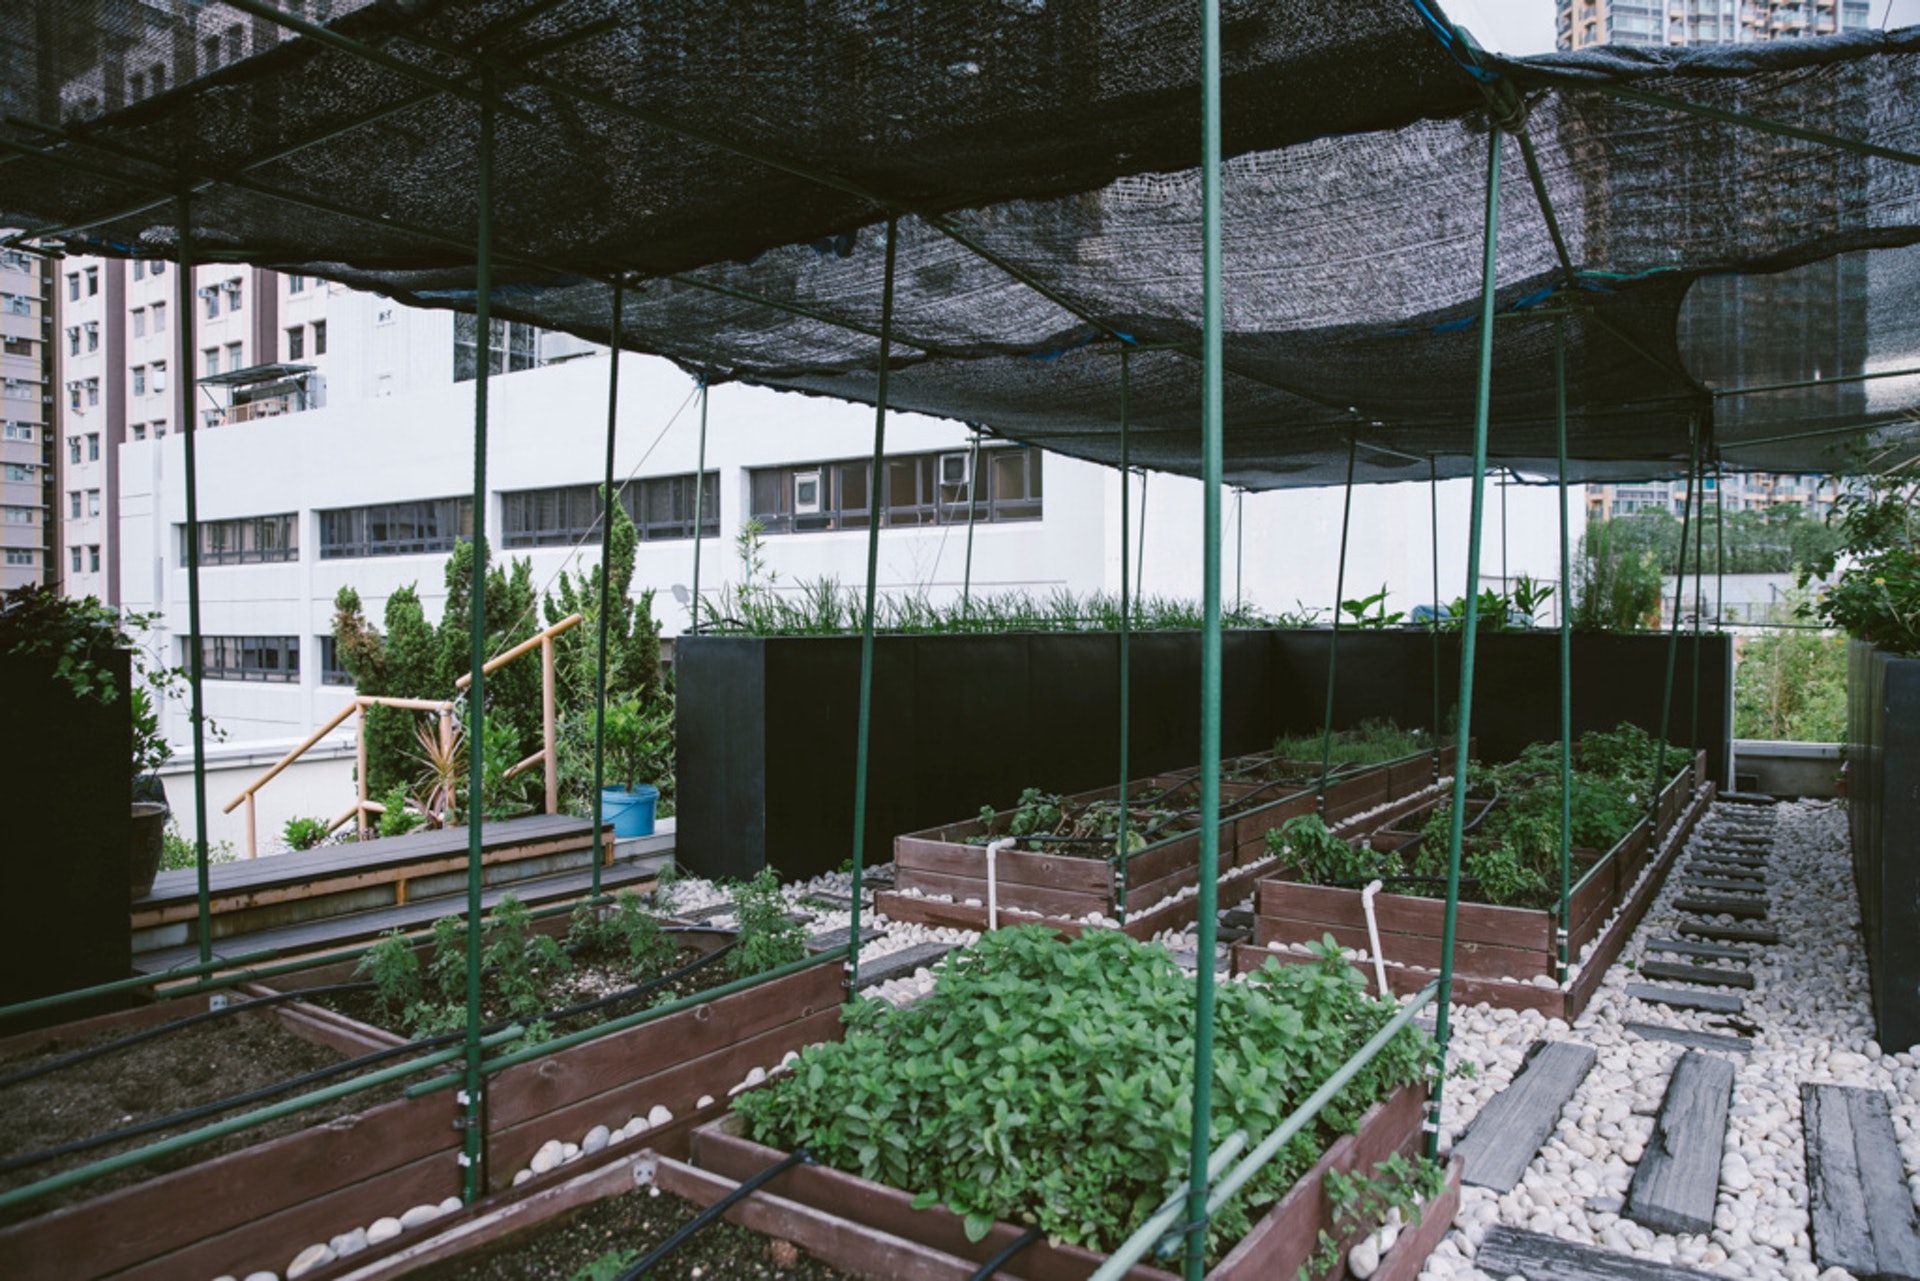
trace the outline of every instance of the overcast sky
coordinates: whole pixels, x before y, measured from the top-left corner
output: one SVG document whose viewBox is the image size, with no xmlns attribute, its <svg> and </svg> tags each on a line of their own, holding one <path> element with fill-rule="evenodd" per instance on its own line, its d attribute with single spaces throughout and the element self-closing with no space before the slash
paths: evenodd
<svg viewBox="0 0 1920 1281">
<path fill-rule="evenodd" d="M 1445 11 L 1455 23 L 1468 29 L 1483 46 L 1511 55 L 1523 55 L 1548 52 L 1554 48 L 1554 0 L 1440 0 Z M 1920 23 L 1920 0 L 1872 0 L 1871 17 L 1876 28 L 1884 23 L 1890 29 Z"/>
</svg>

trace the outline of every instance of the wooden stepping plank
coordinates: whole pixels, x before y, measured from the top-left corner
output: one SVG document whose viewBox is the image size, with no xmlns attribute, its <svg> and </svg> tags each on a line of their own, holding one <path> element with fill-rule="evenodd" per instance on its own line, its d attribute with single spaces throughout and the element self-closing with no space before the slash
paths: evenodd
<svg viewBox="0 0 1920 1281">
<path fill-rule="evenodd" d="M 931 965 L 955 947 L 951 943 L 926 942 L 912 945 L 862 966 L 859 973 L 858 986 L 863 989 L 897 978 L 911 975 L 920 968 Z"/>
<path fill-rule="evenodd" d="M 1751 973 L 1718 967 L 1656 961 L 1643 961 L 1639 967 L 1640 974 L 1648 979 L 1750 989 L 1755 985 Z"/>
<path fill-rule="evenodd" d="M 1742 791 L 1728 789 L 1719 791 L 1716 797 L 1717 801 L 1729 804 L 1754 807 L 1764 809 L 1778 804 L 1778 799 L 1768 794 Z"/>
<path fill-rule="evenodd" d="M 1920 1234 L 1884 1092 L 1877 1090 L 1811 1084 L 1801 1086 L 1813 1251 L 1822 1268 L 1837 1266 L 1861 1277 L 1920 1279 Z"/>
<path fill-rule="evenodd" d="M 1731 994 L 1693 991 L 1642 984 L 1628 984 L 1627 994 L 1644 1001 L 1666 1005 L 1672 1008 L 1714 1013 L 1737 1014 L 1744 1010 L 1744 1002 L 1741 997 Z"/>
<path fill-rule="evenodd" d="M 1672 1027 L 1664 1025 L 1630 1021 L 1623 1024 L 1626 1030 L 1644 1039 L 1656 1040 L 1702 1050 L 1721 1050 L 1745 1054 L 1751 1052 L 1752 1044 L 1748 1038 Z"/>
<path fill-rule="evenodd" d="M 1473 1266 L 1488 1276 L 1504 1278 L 1518 1275 L 1530 1281 L 1711 1281 L 1713 1274 L 1534 1233 L 1497 1224 L 1490 1228 L 1474 1255 Z"/>
<path fill-rule="evenodd" d="M 1676 900 L 1673 905 L 1675 910 L 1703 915 L 1726 915 L 1741 919 L 1766 919 L 1767 905 L 1764 900 L 1739 899 L 1690 895 Z"/>
<path fill-rule="evenodd" d="M 1766 895 L 1767 887 L 1763 881 L 1721 878 L 1698 875 L 1686 875 L 1678 882 L 1688 889 L 1739 895 Z"/>
<path fill-rule="evenodd" d="M 1749 949 L 1710 943 L 1693 942 L 1676 939 L 1650 939 L 1645 946 L 1647 951 L 1710 958 L 1752 962 L 1755 954 Z"/>
<path fill-rule="evenodd" d="M 1682 934 L 1695 935 L 1702 938 L 1730 942 L 1745 942 L 1761 944 L 1777 944 L 1779 940 L 1778 932 L 1768 926 L 1754 925 L 1719 925 L 1692 919 L 1683 919 L 1674 927 Z"/>
<path fill-rule="evenodd" d="M 804 945 L 807 951 L 817 954 L 847 947 L 851 938 L 851 926 L 845 926 L 830 930 L 807 939 Z M 879 928 L 863 927 L 861 933 L 861 944 L 883 936 L 885 932 Z"/>
<path fill-rule="evenodd" d="M 1723 871 L 1750 879 L 1764 879 L 1768 869 L 1768 861 L 1735 859 L 1727 856 L 1702 855 L 1688 861 L 1688 871 L 1708 870 L 1718 873 Z"/>
<path fill-rule="evenodd" d="M 1453 1151 L 1465 1161 L 1464 1183 L 1505 1193 L 1515 1186 L 1560 1120 L 1561 1112 L 1596 1061 L 1594 1048 L 1574 1042 L 1536 1042 L 1514 1080 L 1484 1107 Z"/>
<path fill-rule="evenodd" d="M 1731 1062 L 1690 1050 L 1683 1054 L 1673 1069 L 1653 1133 L 1631 1183 L 1622 1214 L 1656 1232 L 1704 1234 L 1712 1229 L 1734 1074 Z"/>
</svg>

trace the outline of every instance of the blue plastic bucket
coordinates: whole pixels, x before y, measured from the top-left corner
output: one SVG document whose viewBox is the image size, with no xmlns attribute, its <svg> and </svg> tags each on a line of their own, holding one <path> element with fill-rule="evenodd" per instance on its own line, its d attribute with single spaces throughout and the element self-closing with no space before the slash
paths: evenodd
<svg viewBox="0 0 1920 1281">
<path fill-rule="evenodd" d="M 655 828 L 655 814 L 659 793 L 655 786 L 641 785 L 634 789 L 602 788 L 602 817 L 613 824 L 615 838 L 620 839 L 653 835 Z"/>
</svg>

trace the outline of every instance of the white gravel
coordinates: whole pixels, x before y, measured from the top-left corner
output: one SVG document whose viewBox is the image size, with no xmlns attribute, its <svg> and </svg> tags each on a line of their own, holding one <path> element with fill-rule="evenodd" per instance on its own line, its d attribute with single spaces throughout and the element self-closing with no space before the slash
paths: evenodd
<svg viewBox="0 0 1920 1281">
<path fill-rule="evenodd" d="M 1920 1069 L 1913 1048 L 1887 1055 L 1874 1040 L 1844 811 L 1826 802 L 1780 804 L 1769 870 L 1770 923 L 1785 942 L 1751 947 L 1756 987 L 1746 995 L 1746 1017 L 1759 1026 L 1750 1054 L 1735 1059 L 1736 1081 L 1714 1229 L 1705 1235 L 1658 1235 L 1617 1214 L 1681 1047 L 1631 1036 L 1621 1026 L 1628 1020 L 1734 1033 L 1721 1018 L 1644 1004 L 1624 993 L 1649 939 L 1675 936 L 1678 870 L 1711 838 L 1697 830 L 1642 924 L 1573 1028 L 1534 1013 L 1455 1007 L 1453 1060 L 1474 1065 L 1476 1079 L 1448 1083 L 1442 1138 L 1445 1143 L 1513 1076 L 1530 1041 L 1540 1037 L 1577 1039 L 1597 1049 L 1599 1060 L 1563 1113 L 1562 1122 L 1517 1187 L 1505 1196 L 1467 1188 L 1454 1226 L 1421 1275 L 1428 1281 L 1486 1277 L 1470 1260 L 1489 1225 L 1500 1223 L 1730 1277 L 1838 1281 L 1847 1274 L 1812 1262 L 1798 1087 L 1808 1081 L 1883 1089 L 1892 1095 L 1894 1123 L 1908 1171 L 1920 1170 Z M 1920 1177 L 1909 1175 L 1909 1191 L 1920 1196 Z"/>
</svg>

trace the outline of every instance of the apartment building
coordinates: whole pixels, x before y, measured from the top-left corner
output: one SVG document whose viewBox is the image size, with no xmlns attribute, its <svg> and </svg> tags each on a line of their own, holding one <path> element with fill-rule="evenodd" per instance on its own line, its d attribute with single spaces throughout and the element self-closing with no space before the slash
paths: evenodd
<svg viewBox="0 0 1920 1281">
<path fill-rule="evenodd" d="M 1655 46 L 1736 43 L 1814 37 L 1865 29 L 1870 25 L 1870 0 L 1688 0 L 1557 0 L 1556 41 L 1561 50 L 1581 49 L 1604 44 Z"/>
<path fill-rule="evenodd" d="M 1779 512 L 1790 508 L 1815 519 L 1824 519 L 1839 496 L 1842 482 L 1838 477 L 1822 474 L 1743 473 L 1703 477 L 1702 507 L 1711 512 L 1718 504 L 1730 513 L 1744 511 Z M 1648 510 L 1662 510 L 1678 518 L 1685 508 L 1688 486 L 1684 479 L 1623 484 L 1598 484 L 1587 486 L 1587 513 L 1590 519 L 1606 519 Z"/>
<path fill-rule="evenodd" d="M 54 557 L 60 520 L 53 438 L 48 434 L 56 361 L 50 301 L 51 277 L 46 260 L 17 250 L 0 252 L 0 590 L 58 581 L 61 570 Z"/>
</svg>

